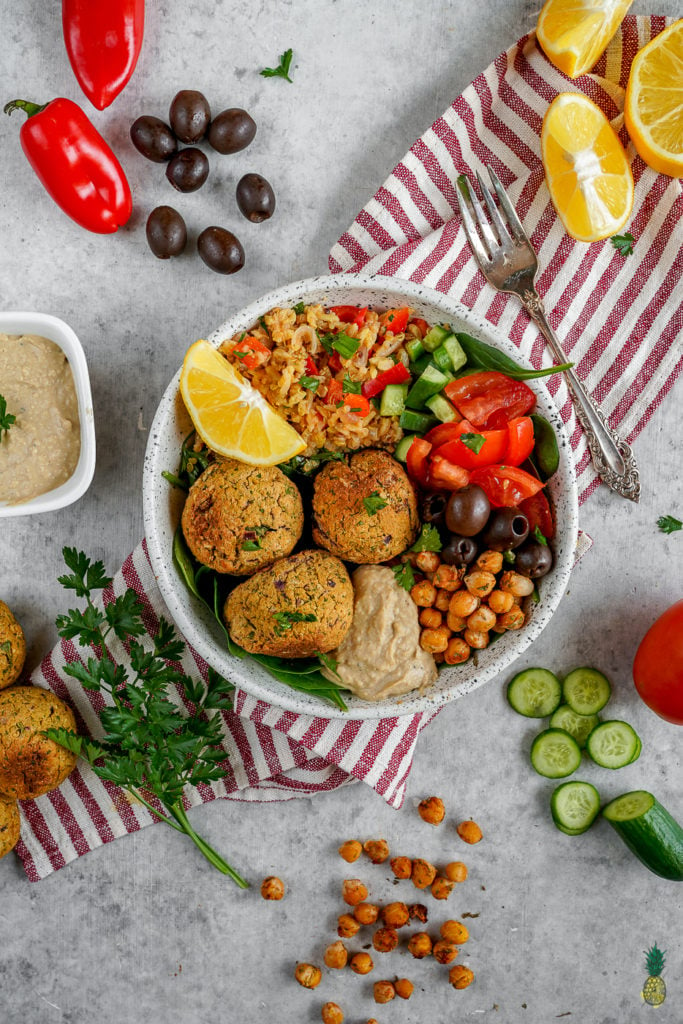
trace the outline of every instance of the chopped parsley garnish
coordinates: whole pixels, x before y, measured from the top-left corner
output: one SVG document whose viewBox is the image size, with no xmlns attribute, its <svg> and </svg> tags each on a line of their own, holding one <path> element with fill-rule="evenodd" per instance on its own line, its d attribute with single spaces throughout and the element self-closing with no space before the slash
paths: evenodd
<svg viewBox="0 0 683 1024">
<path fill-rule="evenodd" d="M 375 515 L 380 510 L 387 506 L 387 501 L 382 498 L 376 490 L 367 497 L 363 498 L 363 503 L 369 515 Z"/>
<path fill-rule="evenodd" d="M 276 625 L 275 629 L 278 634 L 282 634 L 287 630 L 291 629 L 294 623 L 303 622 L 310 622 L 317 621 L 317 616 L 311 613 L 306 613 L 284 611 L 273 613 L 273 617 L 276 621 Z"/>
<path fill-rule="evenodd" d="M 668 534 L 683 530 L 683 522 L 675 517 L 669 515 L 658 517 L 657 524 L 661 532 Z"/>
<path fill-rule="evenodd" d="M 415 582 L 415 576 L 410 562 L 405 562 L 391 567 L 396 581 L 405 590 L 410 591 Z"/>
<path fill-rule="evenodd" d="M 319 335 L 319 339 L 326 352 L 331 355 L 334 350 L 343 358 L 348 359 L 352 357 L 359 348 L 360 342 L 356 339 L 351 337 L 344 332 L 339 332 L 337 335 L 330 332 L 323 335 Z"/>
<path fill-rule="evenodd" d="M 429 552 L 439 552 L 442 548 L 442 542 L 437 528 L 431 524 L 426 523 L 422 525 L 420 533 L 416 541 L 410 549 L 411 551 L 418 552 L 428 551 Z"/>
<path fill-rule="evenodd" d="M 482 434 L 474 433 L 464 433 L 460 435 L 460 439 L 466 447 L 476 454 L 480 452 L 484 444 L 486 439 Z"/>
<path fill-rule="evenodd" d="M 267 78 L 274 77 L 282 77 L 292 84 L 292 80 L 289 76 L 289 72 L 293 56 L 293 49 L 291 47 L 279 56 L 279 63 L 277 67 L 273 68 L 266 67 L 260 71 L 260 75 Z"/>
<path fill-rule="evenodd" d="M 309 390 L 314 393 L 318 390 L 317 389 L 321 382 L 321 378 L 317 376 L 311 376 L 305 375 L 301 377 L 299 382 L 302 388 Z"/>
<path fill-rule="evenodd" d="M 306 305 L 305 307 L 305 302 L 301 301 L 296 304 L 293 307 L 294 312 L 298 315 L 305 313 Z"/>
<path fill-rule="evenodd" d="M 352 381 L 348 373 L 346 373 L 343 382 L 343 393 L 361 394 L 362 385 L 360 381 Z"/>
<path fill-rule="evenodd" d="M 275 528 L 262 525 L 251 527 L 245 529 L 246 538 L 242 545 L 242 550 L 249 551 L 258 550 L 262 548 L 261 539 L 267 532 L 272 532 Z"/>
<path fill-rule="evenodd" d="M 633 246 L 635 239 L 633 235 L 629 232 L 622 235 L 615 235 L 610 238 L 610 242 L 623 258 L 633 254 Z"/>
<path fill-rule="evenodd" d="M 545 546 L 549 546 L 547 540 L 545 536 L 540 529 L 538 525 L 535 525 L 533 532 L 534 536 L 539 543 Z"/>
<path fill-rule="evenodd" d="M 6 412 L 7 410 L 6 399 L 0 394 L 0 434 L 8 432 L 13 423 L 16 421 L 16 416 Z"/>
</svg>

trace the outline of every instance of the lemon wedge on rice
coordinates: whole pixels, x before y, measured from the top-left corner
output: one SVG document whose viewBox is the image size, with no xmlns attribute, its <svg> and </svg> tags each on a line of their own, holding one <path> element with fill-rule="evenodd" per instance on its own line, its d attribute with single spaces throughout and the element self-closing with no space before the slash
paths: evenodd
<svg viewBox="0 0 683 1024">
<path fill-rule="evenodd" d="M 627 88 L 624 113 L 626 127 L 640 157 L 656 171 L 674 177 L 683 177 L 683 19 L 679 19 L 659 34 L 638 52 L 632 64 Z"/>
<path fill-rule="evenodd" d="M 197 432 L 210 449 L 223 456 L 230 457 L 251 465 L 277 465 L 304 451 L 305 444 L 296 430 L 281 417 L 255 388 L 251 386 L 219 352 L 205 340 L 198 340 L 187 351 L 181 371 L 180 382 L 181 395 Z"/>
<path fill-rule="evenodd" d="M 545 114 L 541 135 L 541 150 L 546 179 L 553 204 L 569 235 L 580 241 L 591 242 L 610 237 L 622 228 L 631 214 L 634 195 L 633 178 L 626 154 L 614 130 L 604 114 L 591 100 L 579 93 L 560 93 L 553 101 Z"/>
<path fill-rule="evenodd" d="M 573 79 L 589 71 L 595 64 L 611 40 L 632 3 L 632 0 L 547 0 L 539 15 L 536 28 L 537 39 L 549 60 L 560 70 Z"/>
</svg>

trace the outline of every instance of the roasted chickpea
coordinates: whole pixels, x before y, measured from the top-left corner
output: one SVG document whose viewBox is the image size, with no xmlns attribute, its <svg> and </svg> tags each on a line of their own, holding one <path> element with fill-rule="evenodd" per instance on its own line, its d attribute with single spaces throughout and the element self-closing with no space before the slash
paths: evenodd
<svg viewBox="0 0 683 1024">
<path fill-rule="evenodd" d="M 383 863 L 389 856 L 389 847 L 385 839 L 378 840 L 368 840 L 363 844 L 363 848 L 373 864 Z"/>
<path fill-rule="evenodd" d="M 464 577 L 465 586 L 470 593 L 480 598 L 487 597 L 496 586 L 496 576 L 491 572 L 480 570 L 475 570 Z"/>
<path fill-rule="evenodd" d="M 357 840 L 350 840 L 343 843 L 338 850 L 340 856 L 346 861 L 350 863 L 356 861 L 360 856 L 362 852 L 362 844 Z"/>
<path fill-rule="evenodd" d="M 357 905 L 353 912 L 354 918 L 362 925 L 368 925 L 373 924 L 378 920 L 379 914 L 379 907 L 373 904 L 363 902 Z"/>
<path fill-rule="evenodd" d="M 410 998 L 414 989 L 413 983 L 407 978 L 396 979 L 394 983 L 396 994 L 401 998 L 406 1000 Z"/>
<path fill-rule="evenodd" d="M 342 942 L 339 940 L 327 946 L 324 956 L 324 961 L 327 966 L 334 969 L 340 969 L 346 966 L 348 959 L 348 951 Z"/>
<path fill-rule="evenodd" d="M 385 953 L 390 952 L 398 946 L 399 936 L 395 929 L 390 927 L 381 927 L 374 933 L 372 941 L 373 946 L 378 952 Z"/>
<path fill-rule="evenodd" d="M 467 629 L 479 632 L 488 632 L 496 623 L 496 614 L 491 608 L 486 605 L 482 605 L 467 618 Z"/>
<path fill-rule="evenodd" d="M 418 858 L 413 861 L 413 868 L 411 876 L 414 885 L 418 888 L 423 889 L 429 887 L 436 876 L 436 868 L 430 863 L 424 859 Z"/>
<path fill-rule="evenodd" d="M 440 563 L 440 559 L 438 553 L 434 552 L 424 551 L 417 554 L 416 563 L 417 568 L 422 572 L 427 573 L 435 573 L 439 567 Z"/>
<path fill-rule="evenodd" d="M 393 873 L 396 878 L 403 879 L 411 878 L 412 868 L 412 861 L 409 857 L 399 856 L 401 857 L 391 858 L 390 865 Z"/>
<path fill-rule="evenodd" d="M 411 599 L 420 607 L 431 607 L 435 602 L 437 591 L 435 586 L 428 580 L 421 580 L 413 585 L 410 591 Z"/>
<path fill-rule="evenodd" d="M 263 880 L 261 887 L 261 894 L 264 900 L 273 900 L 278 901 L 282 899 L 285 893 L 285 888 L 283 882 L 278 877 L 270 876 Z"/>
<path fill-rule="evenodd" d="M 431 608 L 423 608 L 419 615 L 419 622 L 424 628 L 435 629 L 442 625 L 443 619 L 442 613 L 432 606 Z"/>
<path fill-rule="evenodd" d="M 344 1019 L 344 1015 L 340 1007 L 335 1002 L 326 1002 L 321 1009 L 321 1016 L 323 1024 L 343 1024 Z"/>
<path fill-rule="evenodd" d="M 488 605 L 490 609 L 498 615 L 503 614 L 511 609 L 514 603 L 513 595 L 497 589 L 492 591 L 488 598 Z"/>
<path fill-rule="evenodd" d="M 408 906 L 409 914 L 409 918 L 412 920 L 417 920 L 423 923 L 427 923 L 428 915 L 427 907 L 423 904 L 415 903 Z"/>
<path fill-rule="evenodd" d="M 474 975 L 470 968 L 463 965 L 456 965 L 449 970 L 449 983 L 456 989 L 463 989 L 469 986 L 474 979 Z"/>
<path fill-rule="evenodd" d="M 498 616 L 497 620 L 496 629 L 509 630 L 516 630 L 522 628 L 525 622 L 525 615 L 521 608 L 514 603 L 508 612 Z"/>
<path fill-rule="evenodd" d="M 373 960 L 369 954 L 365 952 L 360 952 L 353 955 L 349 962 L 351 970 L 360 975 L 365 975 L 371 972 L 374 966 Z"/>
<path fill-rule="evenodd" d="M 321 970 L 317 967 L 307 963 L 300 963 L 296 966 L 295 973 L 295 977 L 299 984 L 306 988 L 313 989 L 317 987 L 321 981 L 322 975 Z"/>
<path fill-rule="evenodd" d="M 463 638 L 470 647 L 476 649 L 483 649 L 487 647 L 490 641 L 489 632 L 481 632 L 468 628 L 463 632 Z"/>
<path fill-rule="evenodd" d="M 467 622 L 465 618 L 449 610 L 446 619 L 446 626 L 454 633 L 460 633 L 466 628 Z M 464 591 L 461 593 L 468 593 Z"/>
<path fill-rule="evenodd" d="M 432 940 L 426 932 L 418 932 L 412 935 L 408 943 L 408 949 L 414 958 L 421 959 L 431 954 L 433 946 Z"/>
<path fill-rule="evenodd" d="M 455 944 L 445 939 L 440 939 L 434 943 L 432 952 L 434 957 L 439 963 L 444 964 L 450 963 L 457 957 L 459 950 Z"/>
<path fill-rule="evenodd" d="M 455 882 L 461 882 L 465 881 L 468 875 L 468 870 L 465 864 L 458 861 L 447 864 L 444 870 L 446 877 Z"/>
<path fill-rule="evenodd" d="M 467 590 L 463 590 L 454 594 L 451 599 L 449 606 L 449 614 L 460 616 L 461 618 L 465 619 L 475 611 L 479 607 L 480 601 L 479 597 L 474 595 Z"/>
<path fill-rule="evenodd" d="M 449 642 L 444 655 L 444 661 L 450 665 L 462 663 L 469 658 L 471 650 L 470 646 L 460 637 L 453 637 Z"/>
<path fill-rule="evenodd" d="M 422 800 L 418 806 L 418 812 L 421 818 L 426 822 L 433 825 L 438 825 L 443 821 L 445 814 L 445 807 L 442 799 L 436 796 L 432 796 Z"/>
<path fill-rule="evenodd" d="M 373 989 L 373 993 L 375 1002 L 380 1004 L 387 1003 L 395 998 L 396 992 L 393 983 L 387 980 L 375 982 Z"/>
<path fill-rule="evenodd" d="M 434 898 L 440 900 L 448 899 L 454 887 L 455 883 L 443 876 L 437 876 L 431 886 L 431 892 Z"/>
<path fill-rule="evenodd" d="M 442 612 L 448 611 L 450 601 L 452 596 L 450 592 L 444 589 L 437 590 L 436 598 L 433 606 L 438 610 Z"/>
<path fill-rule="evenodd" d="M 469 932 L 466 926 L 457 920 L 448 920 L 441 925 L 440 929 L 440 933 L 443 939 L 455 944 L 461 944 L 467 941 L 469 937 Z"/>
<path fill-rule="evenodd" d="M 534 582 L 529 578 L 512 571 L 504 572 L 499 583 L 500 589 L 517 597 L 523 597 L 528 596 L 533 593 L 534 587 Z"/>
<path fill-rule="evenodd" d="M 439 589 L 444 589 L 452 592 L 457 590 L 461 587 L 462 579 L 461 575 L 457 566 L 441 563 L 436 571 L 433 580 L 434 586 Z"/>
<path fill-rule="evenodd" d="M 438 653 L 445 652 L 452 632 L 446 627 L 442 626 L 435 629 L 424 629 L 421 634 L 420 639 L 420 646 L 425 650 L 431 653 Z"/>
<path fill-rule="evenodd" d="M 409 913 L 407 905 L 402 902 L 393 902 L 384 906 L 382 910 L 382 918 L 386 926 L 393 929 L 400 928 L 407 924 L 409 917 Z"/>
<path fill-rule="evenodd" d="M 375 1018 L 371 1018 L 365 1023 L 368 1024 L 378 1024 L 378 1022 Z"/>
<path fill-rule="evenodd" d="M 481 840 L 483 835 L 481 830 L 476 822 L 471 820 L 464 821 L 457 825 L 457 831 L 462 840 L 469 844 L 473 844 L 477 843 Z"/>
<path fill-rule="evenodd" d="M 486 550 L 480 554 L 476 560 L 476 565 L 478 569 L 496 574 L 501 571 L 503 564 L 503 553 L 498 551 Z"/>
<path fill-rule="evenodd" d="M 349 938 L 354 936 L 359 931 L 361 926 L 357 919 L 349 913 L 345 913 L 338 917 L 338 926 L 337 930 L 338 934 L 341 938 Z"/>
<path fill-rule="evenodd" d="M 342 898 L 347 905 L 356 906 L 364 901 L 368 894 L 367 887 L 358 879 L 348 879 L 343 881 L 342 890 Z"/>
</svg>

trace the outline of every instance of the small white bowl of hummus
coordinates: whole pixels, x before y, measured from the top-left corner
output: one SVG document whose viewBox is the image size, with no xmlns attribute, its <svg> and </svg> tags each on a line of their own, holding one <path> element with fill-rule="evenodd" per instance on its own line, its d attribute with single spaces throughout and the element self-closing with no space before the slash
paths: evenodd
<svg viewBox="0 0 683 1024">
<path fill-rule="evenodd" d="M 48 314 L 25 312 L 0 312 L 0 518 L 50 512 L 72 504 L 86 492 L 94 476 L 96 447 L 93 408 L 87 362 L 80 342 L 74 331 L 63 320 Z"/>
</svg>

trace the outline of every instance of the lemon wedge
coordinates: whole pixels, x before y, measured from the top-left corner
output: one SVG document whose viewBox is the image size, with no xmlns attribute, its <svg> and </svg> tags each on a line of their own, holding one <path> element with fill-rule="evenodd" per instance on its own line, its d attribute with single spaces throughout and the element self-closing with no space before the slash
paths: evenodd
<svg viewBox="0 0 683 1024">
<path fill-rule="evenodd" d="M 610 237 L 618 232 L 629 218 L 633 204 L 634 190 L 633 179 L 626 154 L 615 132 L 603 112 L 589 98 L 577 93 L 560 93 L 550 105 L 544 118 L 541 135 L 542 159 L 548 186 L 553 204 L 569 235 L 580 241 L 591 242 Z"/>
<path fill-rule="evenodd" d="M 197 432 L 208 447 L 218 454 L 253 465 L 278 465 L 304 450 L 305 444 L 296 430 L 279 415 L 256 389 L 252 387 L 218 351 L 205 340 L 198 340 L 187 351 L 181 371 L 180 382 L 181 395 Z"/>
<path fill-rule="evenodd" d="M 627 89 L 624 114 L 626 126 L 637 152 L 646 163 L 658 172 L 675 177 L 683 177 L 683 19 L 680 19 L 663 31 L 638 52 L 632 64 Z"/>
<path fill-rule="evenodd" d="M 551 63 L 572 79 L 584 74 L 592 68 L 606 48 L 631 5 L 632 0 L 547 0 L 539 14 L 536 30 L 537 39 Z"/>
</svg>

